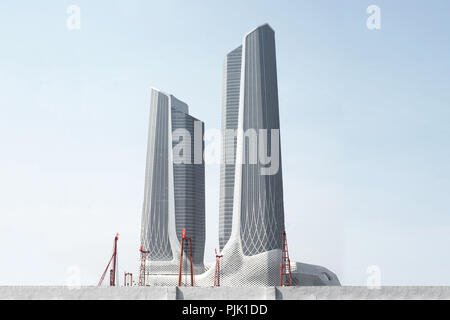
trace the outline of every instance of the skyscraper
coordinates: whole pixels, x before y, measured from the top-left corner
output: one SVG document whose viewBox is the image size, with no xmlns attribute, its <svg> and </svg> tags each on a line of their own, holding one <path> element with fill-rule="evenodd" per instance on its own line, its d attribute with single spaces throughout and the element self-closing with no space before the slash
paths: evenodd
<svg viewBox="0 0 450 320">
<path fill-rule="evenodd" d="M 279 131 L 279 115 L 277 77 L 274 31 L 266 24 L 250 32 L 244 39 L 244 44 L 226 55 L 224 66 L 224 86 L 222 120 L 223 154 L 221 169 L 219 238 L 221 250 L 230 238 L 233 225 L 239 226 L 239 235 L 244 255 L 253 255 L 281 247 L 281 236 L 284 229 L 284 217 L 282 171 L 279 164 L 276 171 L 269 175 L 262 174 L 262 168 L 268 166 L 259 160 L 250 164 L 251 157 L 259 158 L 261 153 L 271 151 L 272 158 L 281 159 Z M 237 149 L 235 137 L 230 133 L 230 129 L 237 130 Z M 256 138 L 247 132 L 256 133 Z M 272 141 L 277 147 L 272 150 Z M 233 219 L 240 219 L 234 224 Z M 262 138 L 262 133 L 268 135 Z"/>
<path fill-rule="evenodd" d="M 186 229 L 188 236 L 192 238 L 193 252 L 193 262 L 197 270 L 203 270 L 203 261 L 205 241 L 205 178 L 204 163 L 202 159 L 204 123 L 189 115 L 188 105 L 173 96 L 162 92 L 156 89 L 152 89 L 151 94 L 146 171 L 145 180 L 144 200 L 141 227 L 141 242 L 145 251 L 149 251 L 148 260 L 150 273 L 177 274 L 180 251 L 180 244 L 182 229 Z"/>
<path fill-rule="evenodd" d="M 219 243 L 221 251 L 231 236 L 232 225 L 234 190 L 236 142 L 237 144 L 236 129 L 238 128 L 239 102 L 241 74 L 242 52 L 242 45 L 227 54 L 224 62 L 223 75 L 223 93 L 222 116 L 222 161 L 220 171 L 220 195 L 219 218 Z"/>
<path fill-rule="evenodd" d="M 224 89 L 222 110 L 223 162 L 221 167 L 219 239 L 223 257 L 221 263 L 221 284 L 225 286 L 273 286 L 279 284 L 282 240 L 282 235 L 285 228 L 284 217 L 282 169 L 281 162 L 280 129 L 275 41 L 274 31 L 269 25 L 265 24 L 249 32 L 244 38 L 242 46 L 230 52 L 225 58 L 224 71 Z M 323 267 L 291 261 L 293 285 L 340 285 L 336 275 Z M 210 271 L 201 276 L 204 281 L 211 277 Z M 233 136 L 232 129 L 236 129 Z"/>
<path fill-rule="evenodd" d="M 280 127 L 279 114 L 275 41 L 274 30 L 266 24 L 249 33 L 244 40 L 241 85 L 239 122 L 238 129 L 243 130 L 238 135 L 236 172 L 235 179 L 234 219 L 240 218 L 240 236 L 244 255 L 250 256 L 275 249 L 281 249 L 281 241 L 284 224 L 283 187 L 281 164 L 281 153 L 279 131 Z M 278 165 L 271 174 L 263 174 L 267 166 L 261 157 L 271 152 L 272 161 L 278 161 Z M 253 148 L 251 138 L 246 135 L 247 130 L 255 130 L 257 134 L 257 147 Z M 254 152 L 258 153 L 256 163 L 249 163 Z M 266 138 L 261 134 L 267 134 Z"/>
<path fill-rule="evenodd" d="M 220 286 L 274 286 L 279 284 L 282 240 L 284 228 L 283 183 L 282 178 L 277 74 L 274 30 L 267 24 L 254 29 L 244 37 L 243 44 L 229 53 L 225 58 L 222 113 L 223 146 L 220 184 L 219 239 L 222 257 L 220 263 Z M 204 230 L 204 201 L 203 124 L 188 115 L 188 106 L 172 96 L 152 90 L 144 208 L 142 220 L 142 242 L 145 250 L 150 251 L 150 272 L 148 284 L 169 286 L 177 284 L 181 229 L 186 228 L 188 235 L 193 238 L 194 252 L 195 286 L 212 286 L 215 276 L 213 267 L 203 268 Z M 323 267 L 290 261 L 293 285 L 340 285 L 335 274 Z M 190 134 L 180 134 L 180 131 L 201 132 L 192 138 Z M 181 142 L 188 142 L 189 147 L 179 148 Z M 185 164 L 191 161 L 198 164 Z"/>
<path fill-rule="evenodd" d="M 270 26 L 266 24 L 251 31 L 244 37 L 243 45 L 229 53 L 225 58 L 224 71 L 224 88 L 222 112 L 223 158 L 221 169 L 219 238 L 223 256 L 222 266 L 223 276 L 221 280 L 225 285 L 242 286 L 276 285 L 279 280 L 279 272 L 281 256 L 282 234 L 284 228 L 283 185 L 282 180 L 277 76 L 274 32 Z M 235 141 L 232 131 L 236 137 Z"/>
</svg>

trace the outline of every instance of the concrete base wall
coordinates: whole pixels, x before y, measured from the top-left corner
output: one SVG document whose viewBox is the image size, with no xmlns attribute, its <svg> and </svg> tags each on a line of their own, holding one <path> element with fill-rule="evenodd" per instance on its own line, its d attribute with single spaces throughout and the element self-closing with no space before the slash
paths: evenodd
<svg viewBox="0 0 450 320">
<path fill-rule="evenodd" d="M 169 300 L 286 300 L 361 299 L 370 299 L 374 300 L 383 299 L 450 299 L 450 287 L 382 287 L 378 289 L 369 289 L 365 287 L 325 287 L 320 287 L 242 287 L 238 288 L 228 287 L 211 287 L 207 288 L 175 287 L 84 287 L 80 288 L 58 287 L 0 287 L 0 299 L 41 300 Z"/>
</svg>

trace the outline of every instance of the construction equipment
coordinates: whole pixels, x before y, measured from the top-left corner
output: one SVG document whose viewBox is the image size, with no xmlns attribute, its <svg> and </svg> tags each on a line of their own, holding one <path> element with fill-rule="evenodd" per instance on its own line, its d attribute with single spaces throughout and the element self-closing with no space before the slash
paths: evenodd
<svg viewBox="0 0 450 320">
<path fill-rule="evenodd" d="M 141 261 L 139 273 L 139 280 L 138 285 L 141 286 L 145 286 L 146 284 L 145 278 L 146 276 L 146 260 L 149 253 L 149 251 L 145 251 L 144 252 L 143 247 L 141 244 L 140 251 L 139 249 L 141 256 Z"/>
<path fill-rule="evenodd" d="M 220 259 L 224 256 L 222 255 L 218 255 L 217 253 L 217 249 L 215 249 L 216 261 L 215 269 L 214 280 L 214 286 L 220 286 Z"/>
<path fill-rule="evenodd" d="M 119 234 L 117 233 L 114 240 L 113 253 L 101 277 L 98 283 L 98 286 L 101 286 L 111 263 L 112 261 L 112 267 L 110 271 L 110 286 L 115 286 L 116 284 L 116 279 L 117 271 L 116 273 L 117 263 L 117 244 L 119 236 Z"/>
<path fill-rule="evenodd" d="M 280 286 L 292 286 L 292 278 L 290 264 L 289 254 L 288 250 L 286 233 L 287 232 L 283 231 L 282 238 L 282 252 L 281 256 L 280 273 Z"/>
<path fill-rule="evenodd" d="M 183 285 L 182 281 L 183 261 L 183 257 L 184 247 L 185 241 L 189 246 L 189 256 L 190 268 L 191 284 L 192 288 L 195 284 L 194 279 L 194 273 L 192 257 L 192 239 L 187 237 L 186 236 L 186 230 L 184 229 L 183 228 L 182 233 L 181 247 L 180 258 L 179 277 L 178 286 L 182 286 Z"/>
<path fill-rule="evenodd" d="M 133 274 L 128 272 L 124 272 L 124 286 L 133 286 Z"/>
</svg>

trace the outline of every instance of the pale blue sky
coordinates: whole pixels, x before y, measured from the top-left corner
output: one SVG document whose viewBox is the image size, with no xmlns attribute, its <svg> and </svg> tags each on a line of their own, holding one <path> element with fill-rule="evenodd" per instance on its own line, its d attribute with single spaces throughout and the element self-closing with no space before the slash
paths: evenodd
<svg viewBox="0 0 450 320">
<path fill-rule="evenodd" d="M 207 129 L 220 127 L 222 85 L 222 64 L 225 54 L 239 45 L 245 33 L 266 22 L 274 28 L 276 36 L 286 220 L 291 260 L 323 265 L 333 270 L 345 285 L 366 285 L 368 265 L 379 265 L 382 285 L 450 285 L 450 196 L 450 43 L 450 3 L 445 1 L 255 1 L 16 1 L 2 0 L 0 4 L 0 249 L 0 285 L 25 284 L 64 284 L 68 279 L 67 268 L 73 265 L 80 266 L 82 284 L 96 284 L 107 262 L 115 232 L 119 232 L 119 271 L 137 272 L 141 208 L 142 204 L 150 90 L 153 85 L 189 103 L 191 114 L 205 122 Z M 219 170 L 215 164 L 206 167 L 207 181 L 207 260 L 213 260 L 213 249 L 217 247 Z M 366 8 L 373 3 L 381 7 L 381 30 L 371 31 L 366 28 Z M 66 9 L 71 3 L 81 7 L 81 31 L 68 31 Z"/>
</svg>

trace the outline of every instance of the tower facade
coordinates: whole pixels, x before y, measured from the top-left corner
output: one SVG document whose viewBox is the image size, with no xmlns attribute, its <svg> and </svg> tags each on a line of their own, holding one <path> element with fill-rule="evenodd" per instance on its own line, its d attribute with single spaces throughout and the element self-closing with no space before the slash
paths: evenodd
<svg viewBox="0 0 450 320">
<path fill-rule="evenodd" d="M 233 219 L 238 221 L 233 226 L 241 239 L 242 249 L 245 256 L 250 256 L 276 249 L 281 249 L 282 237 L 284 226 L 283 186 L 281 161 L 279 109 L 275 44 L 275 37 L 273 29 L 267 24 L 257 28 L 245 36 L 243 45 L 238 133 Z M 270 155 L 271 163 L 267 162 L 265 158 Z"/>
<path fill-rule="evenodd" d="M 237 140 L 236 131 L 238 127 L 239 103 L 242 56 L 242 45 L 227 54 L 224 62 L 223 75 L 223 92 L 222 115 L 222 155 L 220 171 L 220 194 L 219 217 L 219 243 L 221 251 L 230 237 L 232 229 L 234 186 L 236 158 L 236 148 Z"/>
<path fill-rule="evenodd" d="M 283 230 L 285 230 L 280 138 L 280 127 L 274 30 L 267 24 L 254 29 L 245 36 L 242 45 L 229 53 L 225 58 L 222 115 L 222 159 L 220 185 L 220 206 L 219 239 L 221 251 L 220 272 L 220 286 L 275 286 L 280 284 L 280 263 L 282 259 Z M 185 228 L 193 241 L 193 258 L 195 274 L 195 285 L 208 287 L 213 285 L 217 275 L 213 267 L 203 268 L 204 233 L 205 229 L 203 142 L 204 124 L 188 115 L 188 105 L 171 96 L 152 89 L 144 206 L 143 210 L 141 239 L 144 251 L 149 251 L 149 275 L 146 279 L 147 284 L 168 286 L 177 285 L 179 265 L 181 230 Z M 335 274 L 323 267 L 295 262 L 288 262 L 293 285 L 340 285 Z"/>
<path fill-rule="evenodd" d="M 205 241 L 205 175 L 203 157 L 203 145 L 204 123 L 189 115 L 188 105 L 171 95 L 162 92 L 156 89 L 151 89 L 151 95 L 144 199 L 141 226 L 141 242 L 144 251 L 148 251 L 148 267 L 150 274 L 176 274 L 178 271 L 181 235 L 183 228 L 192 239 L 193 252 L 192 257 L 194 265 L 198 271 L 203 270 L 203 261 Z"/>
<path fill-rule="evenodd" d="M 279 114 L 275 40 L 274 30 L 267 24 L 255 29 L 245 36 L 242 45 L 228 54 L 225 59 L 224 68 L 224 88 L 222 112 L 222 155 L 220 197 L 219 241 L 222 250 L 233 233 L 234 237 L 240 241 L 244 255 L 250 256 L 276 249 L 281 249 L 281 239 L 284 226 L 283 185 L 282 181 Z M 268 173 L 267 168 L 268 163 L 261 157 L 269 157 L 277 162 L 275 169 Z"/>
<path fill-rule="evenodd" d="M 229 53 L 225 58 L 224 79 L 224 91 L 222 132 L 223 140 L 221 176 L 221 191 L 219 235 L 223 258 L 221 262 L 221 282 L 225 286 L 273 286 L 279 284 L 282 238 L 284 227 L 283 184 L 282 182 L 279 111 L 274 31 L 266 24 L 251 31 L 244 37 L 242 46 Z"/>
</svg>

